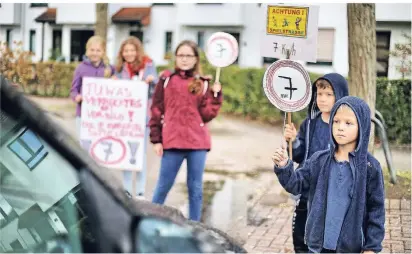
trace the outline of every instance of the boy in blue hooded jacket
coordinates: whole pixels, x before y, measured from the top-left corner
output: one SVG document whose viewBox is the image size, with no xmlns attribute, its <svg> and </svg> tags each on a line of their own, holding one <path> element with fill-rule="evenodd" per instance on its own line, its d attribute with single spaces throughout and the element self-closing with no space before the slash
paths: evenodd
<svg viewBox="0 0 412 254">
<path fill-rule="evenodd" d="M 348 96 L 348 85 L 346 79 L 341 75 L 337 73 L 331 73 L 325 75 L 314 82 L 312 86 L 312 97 L 310 103 L 307 117 L 300 126 L 299 133 L 297 133 L 294 125 L 287 124 L 285 127 L 284 136 L 286 140 L 292 140 L 293 161 L 300 164 L 298 169 L 304 165 L 305 161 L 311 157 L 314 153 L 328 148 L 328 141 L 327 137 L 329 132 L 329 118 L 331 110 L 336 101 L 345 96 Z M 308 249 L 304 242 L 304 233 L 307 216 L 307 194 L 303 193 L 297 199 L 292 228 L 292 233 L 294 249 L 296 253 L 307 253 Z"/>
<path fill-rule="evenodd" d="M 311 252 L 322 253 L 338 252 L 343 253 L 376 253 L 382 251 L 382 243 L 385 233 L 384 227 L 385 221 L 384 192 L 384 185 L 382 171 L 380 164 L 367 150 L 369 141 L 371 120 L 371 114 L 368 105 L 362 100 L 356 97 L 348 96 L 336 102 L 332 109 L 330 117 L 331 124 L 329 130 L 329 149 L 317 152 L 305 163 L 301 169 L 294 171 L 293 164 L 288 158 L 285 144 L 277 150 L 272 158 L 275 164 L 274 170 L 282 186 L 289 192 L 295 195 L 304 192 L 308 192 L 308 216 L 305 231 L 305 242 Z"/>
</svg>

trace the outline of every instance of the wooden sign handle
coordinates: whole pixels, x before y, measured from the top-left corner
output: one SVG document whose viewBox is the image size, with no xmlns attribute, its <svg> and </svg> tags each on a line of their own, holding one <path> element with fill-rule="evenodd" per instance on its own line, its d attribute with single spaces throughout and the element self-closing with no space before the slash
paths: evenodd
<svg viewBox="0 0 412 254">
<path fill-rule="evenodd" d="M 215 82 L 219 82 L 220 77 L 220 73 L 221 69 L 220 67 L 217 67 L 216 71 L 216 75 Z M 214 92 L 214 96 L 216 99 L 217 95 L 217 92 Z"/>
<path fill-rule="evenodd" d="M 292 147 L 292 141 L 290 138 L 289 143 L 289 154 L 290 160 L 294 161 L 293 160 Z M 288 123 L 291 127 L 292 121 L 291 121 L 292 119 L 292 113 L 290 112 L 287 113 L 288 117 Z"/>
</svg>

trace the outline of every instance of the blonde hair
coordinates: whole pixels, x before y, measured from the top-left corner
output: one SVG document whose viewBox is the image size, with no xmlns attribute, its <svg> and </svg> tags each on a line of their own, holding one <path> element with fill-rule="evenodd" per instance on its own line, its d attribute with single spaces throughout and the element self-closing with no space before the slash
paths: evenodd
<svg viewBox="0 0 412 254">
<path fill-rule="evenodd" d="M 105 66 L 104 77 L 110 77 L 112 74 L 112 70 L 110 66 L 109 59 L 106 54 L 106 42 L 102 37 L 95 35 L 91 37 L 90 37 L 87 42 L 86 45 L 86 57 L 88 49 L 93 45 L 91 44 L 99 44 L 102 48 L 104 53 L 102 58 L 104 66 Z"/>
<path fill-rule="evenodd" d="M 344 103 L 340 105 L 336 111 L 336 112 L 341 111 L 351 111 L 353 112 L 352 108 L 348 105 Z"/>
<path fill-rule="evenodd" d="M 123 65 L 125 61 L 123 57 L 123 51 L 125 46 L 129 44 L 133 45 L 136 49 L 137 54 L 135 60 L 132 64 L 133 69 L 134 68 L 138 68 L 143 62 L 143 58 L 145 54 L 142 43 L 138 38 L 134 36 L 130 36 L 125 40 L 122 43 L 119 50 L 117 58 L 116 71 L 119 72 L 123 69 Z"/>
</svg>

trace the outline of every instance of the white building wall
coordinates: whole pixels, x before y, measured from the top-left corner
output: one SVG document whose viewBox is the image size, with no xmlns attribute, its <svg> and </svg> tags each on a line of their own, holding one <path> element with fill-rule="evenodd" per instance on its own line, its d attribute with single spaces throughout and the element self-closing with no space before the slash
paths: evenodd
<svg viewBox="0 0 412 254">
<path fill-rule="evenodd" d="M 411 21 L 411 7 L 412 5 L 409 3 L 377 3 L 375 9 L 376 20 L 379 21 Z"/>
<path fill-rule="evenodd" d="M 179 32 L 176 21 L 177 17 L 177 11 L 176 6 L 154 6 L 151 10 L 151 16 L 150 25 L 144 31 L 144 47 L 146 52 L 154 61 L 156 65 L 164 65 L 168 63 L 164 58 L 165 54 L 165 50 L 166 32 L 172 32 L 172 49 L 174 50 L 178 42 Z"/>
<path fill-rule="evenodd" d="M 2 7 L 0 9 L 0 20 L 1 20 L 0 24 L 3 25 L 18 25 L 20 20 L 19 10 L 21 10 L 21 4 L 6 3 L 2 3 Z"/>
<path fill-rule="evenodd" d="M 49 5 L 52 7 L 57 8 L 56 21 L 57 24 L 95 24 L 96 20 L 96 12 L 95 3 L 54 3 Z"/>
<path fill-rule="evenodd" d="M 177 3 L 175 5 L 177 9 L 177 22 L 181 25 L 186 25 L 197 26 L 201 25 L 218 26 L 226 25 L 231 26 L 237 26 L 243 24 L 242 10 L 242 4 L 234 3 L 212 4 L 206 4 L 184 3 Z"/>
</svg>

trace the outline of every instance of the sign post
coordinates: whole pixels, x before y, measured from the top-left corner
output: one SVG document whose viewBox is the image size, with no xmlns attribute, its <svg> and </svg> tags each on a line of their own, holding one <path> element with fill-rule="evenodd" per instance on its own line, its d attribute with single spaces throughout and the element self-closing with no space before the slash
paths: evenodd
<svg viewBox="0 0 412 254">
<path fill-rule="evenodd" d="M 269 66 L 266 71 L 263 80 L 263 87 L 266 95 L 272 104 L 279 109 L 287 113 L 287 121 L 290 126 L 292 123 L 292 113 L 303 109 L 309 104 L 311 97 L 312 90 L 309 75 L 302 65 L 292 60 L 299 60 L 311 62 L 316 62 L 317 52 L 318 20 L 319 6 L 310 6 L 306 5 L 292 6 L 279 4 L 281 5 L 265 5 L 265 28 L 261 35 L 261 56 L 282 59 L 277 61 Z M 293 158 L 292 151 L 292 141 L 289 139 L 289 155 L 291 159 Z"/>
<path fill-rule="evenodd" d="M 230 65 L 235 62 L 238 56 L 238 43 L 235 38 L 231 35 L 227 33 L 222 32 L 218 32 L 213 34 L 208 40 L 206 47 L 206 56 L 208 60 L 213 66 L 217 67 L 216 72 L 216 76 L 215 81 L 219 83 L 221 68 L 226 67 Z M 215 93 L 214 96 L 217 97 L 217 93 Z"/>
</svg>

